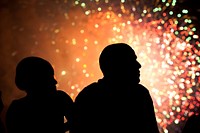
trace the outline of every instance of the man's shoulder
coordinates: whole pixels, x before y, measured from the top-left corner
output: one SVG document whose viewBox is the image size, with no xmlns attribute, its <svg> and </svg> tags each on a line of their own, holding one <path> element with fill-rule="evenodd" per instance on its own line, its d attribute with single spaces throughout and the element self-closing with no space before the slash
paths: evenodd
<svg viewBox="0 0 200 133">
<path fill-rule="evenodd" d="M 88 97 L 89 99 L 90 96 L 94 96 L 94 95 L 97 91 L 99 87 L 97 86 L 99 86 L 97 82 L 94 82 L 86 86 L 80 91 L 75 100 L 76 102 L 78 98 L 79 100 L 81 98 L 82 99 L 84 97 Z"/>
<path fill-rule="evenodd" d="M 69 96 L 65 91 L 61 90 L 57 90 L 56 93 L 58 96 L 69 97 Z"/>
<path fill-rule="evenodd" d="M 94 82 L 84 87 L 80 93 L 87 93 L 96 91 L 99 86 L 99 83 L 98 82 Z"/>
<path fill-rule="evenodd" d="M 141 97 L 145 98 L 146 96 L 146 98 L 150 96 L 150 92 L 144 85 L 140 84 L 138 84 L 137 87 L 136 87 L 132 89 L 131 90 L 132 94 L 134 95 L 138 94 L 137 97 Z"/>
<path fill-rule="evenodd" d="M 92 90 L 96 88 L 98 88 L 99 84 L 98 82 L 94 82 L 86 86 L 83 90 L 91 90 L 92 88 Z"/>
<path fill-rule="evenodd" d="M 73 101 L 69 94 L 66 92 L 62 90 L 57 90 L 57 93 L 56 93 L 59 100 L 63 100 L 67 102 L 68 101 L 69 102 L 73 102 Z"/>
<path fill-rule="evenodd" d="M 138 84 L 139 91 L 140 90 L 144 92 L 149 93 L 149 91 L 144 85 L 140 84 Z"/>
</svg>

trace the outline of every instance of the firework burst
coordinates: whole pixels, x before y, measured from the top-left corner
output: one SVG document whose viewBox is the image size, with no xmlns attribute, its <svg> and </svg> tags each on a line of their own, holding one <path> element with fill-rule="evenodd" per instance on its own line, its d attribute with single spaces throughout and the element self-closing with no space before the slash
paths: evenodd
<svg viewBox="0 0 200 133">
<path fill-rule="evenodd" d="M 84 86 L 102 77 L 98 62 L 98 58 L 100 53 L 105 46 L 111 43 L 122 42 L 130 44 L 137 53 L 138 59 L 142 66 L 141 71 L 141 83 L 145 85 L 149 90 L 153 98 L 157 120 L 160 127 L 161 132 L 166 133 L 174 133 L 181 129 L 178 125 L 185 121 L 187 117 L 198 111 L 200 100 L 200 89 L 199 85 L 200 81 L 200 48 L 199 31 L 197 23 L 194 21 L 197 19 L 189 14 L 189 9 L 182 7 L 174 0 L 147 0 L 122 0 L 118 1 L 106 0 L 58 0 L 54 1 L 36 0 L 30 2 L 22 1 L 15 2 L 16 6 L 10 7 L 10 11 L 14 11 L 12 15 L 15 19 L 15 23 L 9 25 L 14 40 L 18 40 L 11 47 L 11 51 L 12 59 L 15 58 L 21 59 L 23 56 L 34 55 L 42 56 L 51 61 L 55 68 L 55 72 L 58 83 L 58 88 L 66 91 L 74 99 Z"/>
<path fill-rule="evenodd" d="M 74 1 L 73 7 L 81 8 L 80 15 L 74 14 L 72 15 L 77 21 L 75 25 L 77 33 L 75 38 L 76 42 L 74 48 L 81 45 L 83 51 L 79 52 L 80 61 L 75 64 L 82 62 L 85 67 L 81 69 L 86 73 L 85 77 L 89 78 L 98 77 L 100 73 L 95 72 L 98 67 L 98 56 L 104 46 L 110 43 L 121 42 L 125 42 L 131 45 L 135 50 L 142 65 L 141 82 L 149 88 L 153 98 L 158 122 L 161 128 L 162 132 L 174 132 L 178 129 L 167 129 L 169 125 L 177 125 L 186 119 L 190 115 L 196 111 L 199 106 L 199 70 L 199 37 L 194 24 L 192 17 L 188 15 L 189 9 L 179 7 L 175 1 L 157 1 L 159 0 L 149 1 L 138 0 L 136 1 L 126 0 L 118 2 L 104 1 L 94 1 Z M 79 26 L 81 30 L 77 30 Z"/>
</svg>

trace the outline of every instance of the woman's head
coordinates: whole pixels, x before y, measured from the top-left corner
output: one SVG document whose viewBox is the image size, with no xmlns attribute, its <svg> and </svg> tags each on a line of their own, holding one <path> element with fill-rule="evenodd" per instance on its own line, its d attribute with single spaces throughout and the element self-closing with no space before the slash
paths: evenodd
<svg viewBox="0 0 200 133">
<path fill-rule="evenodd" d="M 21 60 L 17 65 L 16 69 L 15 82 L 17 87 L 22 90 L 29 91 L 38 91 L 37 89 L 41 89 L 39 91 L 44 91 L 47 89 L 55 89 L 57 82 L 54 78 L 54 70 L 50 63 L 44 59 L 39 57 L 33 56 L 29 56 L 31 57 L 26 57 Z M 42 87 L 43 90 L 41 90 Z"/>
</svg>

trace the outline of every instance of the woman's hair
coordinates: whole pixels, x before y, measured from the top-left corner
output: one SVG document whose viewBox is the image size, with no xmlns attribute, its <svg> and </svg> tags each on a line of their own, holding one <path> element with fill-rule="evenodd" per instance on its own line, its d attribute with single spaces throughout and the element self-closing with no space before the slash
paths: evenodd
<svg viewBox="0 0 200 133">
<path fill-rule="evenodd" d="M 21 60 L 17 65 L 16 70 L 15 80 L 16 86 L 21 90 L 25 90 L 26 92 L 28 88 L 35 83 L 37 82 L 35 81 L 43 80 L 42 78 L 46 76 L 47 75 L 54 75 L 54 71 L 53 68 L 49 62 L 42 58 L 33 56 L 29 56 L 31 57 L 26 57 Z"/>
</svg>

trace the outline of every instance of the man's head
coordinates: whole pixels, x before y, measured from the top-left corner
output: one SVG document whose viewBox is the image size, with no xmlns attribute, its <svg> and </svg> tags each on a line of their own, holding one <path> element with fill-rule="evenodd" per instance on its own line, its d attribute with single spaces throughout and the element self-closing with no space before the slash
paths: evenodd
<svg viewBox="0 0 200 133">
<path fill-rule="evenodd" d="M 108 77 L 117 80 L 131 82 L 135 82 L 139 83 L 140 79 L 139 80 L 140 75 L 140 71 L 139 70 L 141 67 L 140 63 L 137 61 L 137 57 L 134 50 L 133 51 L 132 47 L 127 44 L 123 43 L 114 43 L 116 44 L 111 44 L 105 47 L 102 52 L 100 56 L 99 61 L 100 67 L 104 76 L 104 77 Z"/>
<path fill-rule="evenodd" d="M 30 56 L 30 57 L 23 58 L 17 65 L 16 70 L 15 81 L 16 85 L 19 89 L 24 90 L 28 92 L 38 91 L 42 92 L 43 91 L 48 91 L 52 89 L 52 90 L 57 88 L 56 87 L 57 82 L 54 78 L 54 72 L 53 68 L 49 62 L 39 57 Z"/>
</svg>

